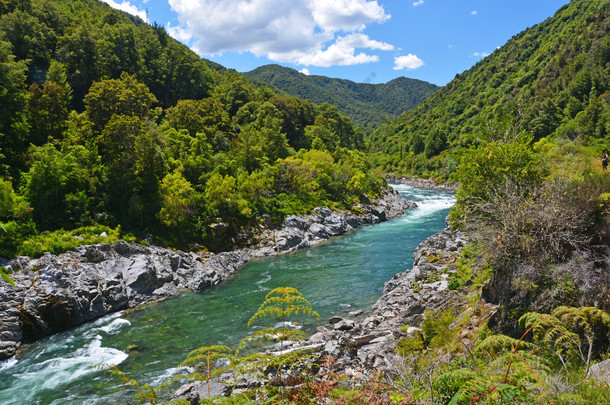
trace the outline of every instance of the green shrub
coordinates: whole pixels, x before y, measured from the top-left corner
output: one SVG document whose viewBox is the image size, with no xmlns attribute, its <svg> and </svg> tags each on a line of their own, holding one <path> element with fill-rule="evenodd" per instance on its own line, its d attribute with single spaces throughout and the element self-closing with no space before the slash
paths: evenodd
<svg viewBox="0 0 610 405">
<path fill-rule="evenodd" d="M 70 231 L 59 230 L 51 232 L 44 232 L 23 241 L 17 248 L 18 254 L 33 257 L 38 257 L 47 252 L 54 254 L 59 254 L 74 249 L 78 246 L 101 243 L 113 243 L 121 239 L 121 231 L 120 227 L 113 229 L 109 227 L 101 225 L 95 225 L 75 229 Z M 107 236 L 100 236 L 104 231 Z M 126 240 L 133 241 L 133 238 L 126 238 Z"/>
<path fill-rule="evenodd" d="M 399 355 L 404 357 L 413 352 L 419 352 L 424 349 L 424 341 L 421 332 L 417 332 L 411 337 L 403 337 L 398 343 L 396 351 Z"/>
</svg>

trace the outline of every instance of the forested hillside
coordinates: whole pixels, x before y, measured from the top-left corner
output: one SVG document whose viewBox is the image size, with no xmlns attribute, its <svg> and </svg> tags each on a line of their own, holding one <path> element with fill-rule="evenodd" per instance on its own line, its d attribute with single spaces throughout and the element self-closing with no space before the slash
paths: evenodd
<svg viewBox="0 0 610 405">
<path fill-rule="evenodd" d="M 272 225 L 290 213 L 307 212 L 316 205 L 347 206 L 376 195 L 384 181 L 373 174 L 360 150 L 363 146 L 362 133 L 332 105 L 318 106 L 298 98 L 278 95 L 265 86 L 255 87 L 246 77 L 210 64 L 170 37 L 162 27 L 146 25 L 143 21 L 94 0 L 12 0 L 0 2 L 0 257 L 62 250 L 61 234 L 68 244 L 100 241 L 92 237 L 103 232 L 114 236 L 130 232 L 163 243 L 225 249 L 248 238 L 245 230 L 263 221 Z"/>
<path fill-rule="evenodd" d="M 486 134 L 495 130 L 491 124 L 499 117 L 514 120 L 517 126 L 531 133 L 536 141 L 546 136 L 574 140 L 579 144 L 593 147 L 601 157 L 601 150 L 610 146 L 608 135 L 610 126 L 610 3 L 602 0 L 589 1 L 573 1 L 556 12 L 555 16 L 517 35 L 469 70 L 457 75 L 455 79 L 428 99 L 419 107 L 403 114 L 397 119 L 375 132 L 372 138 L 373 151 L 380 151 L 379 162 L 388 169 L 399 172 L 446 178 L 454 171 L 463 148 L 478 144 Z"/>
<path fill-rule="evenodd" d="M 265 65 L 245 74 L 245 75 L 274 87 L 290 95 L 308 99 L 318 104 L 329 103 L 336 106 L 342 114 L 347 115 L 355 124 L 371 130 L 407 111 L 419 105 L 439 88 L 436 85 L 418 80 L 400 77 L 384 84 L 374 84 L 358 83 L 348 80 L 332 78 L 314 75 L 305 75 L 295 70 L 277 65 Z"/>
</svg>

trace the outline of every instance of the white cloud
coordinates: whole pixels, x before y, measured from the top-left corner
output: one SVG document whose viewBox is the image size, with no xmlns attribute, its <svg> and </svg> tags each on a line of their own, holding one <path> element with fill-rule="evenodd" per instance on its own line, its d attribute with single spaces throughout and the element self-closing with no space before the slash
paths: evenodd
<svg viewBox="0 0 610 405">
<path fill-rule="evenodd" d="M 337 0 L 333 1 L 323 0 L 312 0 L 304 3 L 310 3 L 311 13 L 317 25 L 325 31 L 351 31 L 364 28 L 367 23 L 372 22 L 383 22 L 389 19 L 390 15 L 385 13 L 385 10 L 376 1 L 360 0 Z"/>
<path fill-rule="evenodd" d="M 476 57 L 484 58 L 485 57 L 489 56 L 490 54 L 486 52 L 474 52 L 473 56 Z"/>
<path fill-rule="evenodd" d="M 306 68 L 304 68 L 300 70 L 300 74 L 301 73 L 308 76 L 310 75 L 310 71 Z"/>
<path fill-rule="evenodd" d="M 165 27 L 170 36 L 171 36 L 179 41 L 187 43 L 188 41 L 189 43 L 192 38 L 192 36 L 188 30 L 178 27 L 172 27 L 170 23 L 168 22 L 168 23 Z"/>
<path fill-rule="evenodd" d="M 477 10 L 472 10 L 470 14 L 473 15 L 473 16 L 478 14 Z"/>
<path fill-rule="evenodd" d="M 304 65 L 310 65 L 324 67 L 328 67 L 338 65 L 352 65 L 379 61 L 378 55 L 369 55 L 361 52 L 356 55 L 356 49 L 376 49 L 385 51 L 389 51 L 394 49 L 393 45 L 373 40 L 361 33 L 355 33 L 339 38 L 325 50 L 320 50 L 313 54 L 304 54 L 299 57 L 297 62 Z"/>
<path fill-rule="evenodd" d="M 264 55 L 275 61 L 294 62 L 305 65 L 328 66 L 335 64 L 346 64 L 363 63 L 378 60 L 378 56 L 355 52 L 357 48 L 384 50 L 394 49 L 391 45 L 372 40 L 362 33 L 369 23 L 384 23 L 391 17 L 377 1 L 365 0 L 227 0 L 168 0 L 173 10 L 177 12 L 180 25 L 176 27 L 168 27 L 168 32 L 177 39 L 191 42 L 192 48 L 201 55 L 210 55 L 227 51 L 250 52 L 257 56 Z"/>
<path fill-rule="evenodd" d="M 395 57 L 395 64 L 393 70 L 399 70 L 404 69 L 413 70 L 418 68 L 424 65 L 423 60 L 412 54 L 409 54 L 405 56 Z"/>
<path fill-rule="evenodd" d="M 140 10 L 135 6 L 131 4 L 127 1 L 123 1 L 122 3 L 118 3 L 113 0 L 101 0 L 106 3 L 113 8 L 120 10 L 139 17 L 144 21 L 148 22 L 147 14 L 145 10 Z"/>
<path fill-rule="evenodd" d="M 417 0 L 412 3 L 413 8 L 414 7 L 416 7 L 424 4 L 424 0 Z"/>
</svg>

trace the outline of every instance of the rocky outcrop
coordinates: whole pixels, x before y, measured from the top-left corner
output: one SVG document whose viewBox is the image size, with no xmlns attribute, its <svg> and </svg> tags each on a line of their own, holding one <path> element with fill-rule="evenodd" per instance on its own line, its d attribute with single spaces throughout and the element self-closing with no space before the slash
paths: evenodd
<svg viewBox="0 0 610 405">
<path fill-rule="evenodd" d="M 143 302 L 173 295 L 184 289 L 199 290 L 217 284 L 236 271 L 248 261 L 249 255 L 243 251 L 223 253 L 206 258 L 195 254 L 122 242 L 84 246 L 59 256 L 48 254 L 33 260 L 23 257 L 9 262 L 16 287 L 4 286 L 0 289 L 0 338 L 0 356 L 5 358 L 13 354 L 22 342 L 30 342 L 41 337 L 96 319 L 107 314 L 131 307 Z"/>
<path fill-rule="evenodd" d="M 386 175 L 386 181 L 397 184 L 404 184 L 420 188 L 426 188 L 438 190 L 454 192 L 457 189 L 458 185 L 457 183 L 452 183 L 448 182 L 442 183 L 438 183 L 431 179 L 424 179 L 413 177 L 409 177 L 390 175 Z"/>
<path fill-rule="evenodd" d="M 319 208 L 312 215 L 288 217 L 281 228 L 262 232 L 259 245 L 235 251 L 216 254 L 197 254 L 122 242 L 84 246 L 60 255 L 47 254 L 37 260 L 21 256 L 5 264 L 13 273 L 16 288 L 4 283 L 0 284 L 0 360 L 12 356 L 23 342 L 28 342 L 81 324 L 111 313 L 136 306 L 141 303 L 174 295 L 183 290 L 199 291 L 219 283 L 242 267 L 251 257 L 279 254 L 320 243 L 332 236 L 339 235 L 366 223 L 376 223 L 398 215 L 415 204 L 406 201 L 391 189 L 376 204 L 355 206 L 356 213 Z"/>
</svg>

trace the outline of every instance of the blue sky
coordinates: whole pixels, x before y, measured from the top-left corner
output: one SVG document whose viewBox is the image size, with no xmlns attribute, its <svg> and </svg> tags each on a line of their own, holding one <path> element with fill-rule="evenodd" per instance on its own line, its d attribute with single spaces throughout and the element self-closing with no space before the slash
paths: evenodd
<svg viewBox="0 0 610 405">
<path fill-rule="evenodd" d="M 310 74 L 349 79 L 357 82 L 384 83 L 400 76 L 423 80 L 442 86 L 505 43 L 514 35 L 552 16 L 567 0 L 264 0 L 102 0 L 112 6 L 165 26 L 170 34 L 205 58 L 241 72 L 249 71 L 265 64 L 276 63 Z"/>
</svg>

